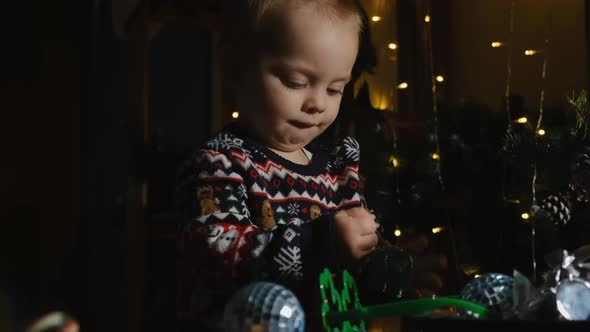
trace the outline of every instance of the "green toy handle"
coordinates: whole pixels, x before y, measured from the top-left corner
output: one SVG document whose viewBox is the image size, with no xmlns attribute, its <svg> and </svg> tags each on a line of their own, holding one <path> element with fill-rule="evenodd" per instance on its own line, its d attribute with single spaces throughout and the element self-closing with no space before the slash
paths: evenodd
<svg viewBox="0 0 590 332">
<path fill-rule="evenodd" d="M 360 309 L 341 312 L 329 312 L 325 313 L 325 318 L 328 324 L 337 324 L 346 321 L 355 321 L 368 320 L 385 317 L 398 316 L 423 316 L 434 310 L 446 307 L 453 307 L 460 308 L 471 311 L 480 318 L 486 318 L 488 313 L 487 308 L 478 304 L 455 297 L 440 297 L 432 299 L 428 298 L 402 301 L 371 306 L 365 307 L 361 307 Z"/>
</svg>

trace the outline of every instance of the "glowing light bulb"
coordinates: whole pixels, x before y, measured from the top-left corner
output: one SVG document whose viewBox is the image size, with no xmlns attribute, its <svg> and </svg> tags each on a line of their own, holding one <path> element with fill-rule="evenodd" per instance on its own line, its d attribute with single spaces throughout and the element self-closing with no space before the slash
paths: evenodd
<svg viewBox="0 0 590 332">
<path fill-rule="evenodd" d="M 496 42 L 492 42 L 491 45 L 493 48 L 497 48 L 503 46 L 503 43 L 498 41 L 494 41 Z"/>
<path fill-rule="evenodd" d="M 534 55 L 538 53 L 538 51 L 534 50 L 525 50 L 524 54 L 528 56 Z"/>
<path fill-rule="evenodd" d="M 379 16 L 374 16 L 371 18 L 373 22 L 377 22 L 381 20 L 381 17 Z"/>
<path fill-rule="evenodd" d="M 541 130 L 540 128 L 537 132 L 538 135 L 543 136 L 547 133 L 546 132 L 545 130 L 541 128 Z"/>
<path fill-rule="evenodd" d="M 436 81 L 438 82 L 442 82 L 444 81 L 444 77 L 440 75 L 436 76 Z"/>
<path fill-rule="evenodd" d="M 530 218 L 530 214 L 525 212 L 526 213 L 522 213 L 521 216 L 521 218 L 524 220 L 528 220 Z"/>
<path fill-rule="evenodd" d="M 438 160 L 440 159 L 440 155 L 436 153 L 433 153 L 431 156 L 433 160 Z"/>
<path fill-rule="evenodd" d="M 388 48 L 393 50 L 397 49 L 397 44 L 393 43 L 389 43 L 388 46 Z"/>
<path fill-rule="evenodd" d="M 394 231 L 394 234 L 396 237 L 400 237 L 402 233 L 401 230 L 397 229 Z"/>
<path fill-rule="evenodd" d="M 424 19 L 425 22 L 428 23 L 432 20 L 431 19 L 430 15 L 426 15 Z"/>
<path fill-rule="evenodd" d="M 516 122 L 522 124 L 524 124 L 528 122 L 528 119 L 526 117 L 522 117 L 518 119 L 517 118 Z"/>
<path fill-rule="evenodd" d="M 397 168 L 399 165 L 399 160 L 393 156 L 392 155 L 389 159 L 390 162 L 394 168 Z"/>
<path fill-rule="evenodd" d="M 435 227 L 433 228 L 432 229 L 432 233 L 435 234 L 442 232 L 445 229 L 442 227 Z"/>
<path fill-rule="evenodd" d="M 408 88 L 408 83 L 404 82 L 403 82 L 399 84 L 398 87 L 400 89 L 404 89 Z"/>
<path fill-rule="evenodd" d="M 476 274 L 475 273 L 474 278 L 479 278 L 483 275 L 479 274 Z"/>
<path fill-rule="evenodd" d="M 239 118 L 239 112 L 233 112 L 232 114 L 232 118 L 236 119 Z"/>
</svg>

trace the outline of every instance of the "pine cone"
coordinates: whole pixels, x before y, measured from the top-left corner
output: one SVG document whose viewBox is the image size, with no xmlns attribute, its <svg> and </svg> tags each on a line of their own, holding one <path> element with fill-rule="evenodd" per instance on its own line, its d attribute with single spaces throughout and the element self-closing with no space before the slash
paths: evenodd
<svg viewBox="0 0 590 332">
<path fill-rule="evenodd" d="M 585 203 L 589 203 L 590 201 L 590 191 L 584 187 L 572 184 L 568 185 L 568 190 L 566 196 L 567 201 L 571 204 L 569 205 L 572 206 L 575 204 Z"/>
<path fill-rule="evenodd" d="M 571 164 L 571 168 L 572 180 L 576 186 L 586 188 L 590 188 L 590 147 L 584 147 L 581 151 L 576 154 Z"/>
<path fill-rule="evenodd" d="M 569 201 L 567 196 L 561 193 L 557 193 L 559 194 L 549 196 L 543 200 L 540 207 L 545 213 L 549 215 L 554 223 L 559 226 L 566 226 L 570 222 L 571 218 L 571 205 Z"/>
</svg>

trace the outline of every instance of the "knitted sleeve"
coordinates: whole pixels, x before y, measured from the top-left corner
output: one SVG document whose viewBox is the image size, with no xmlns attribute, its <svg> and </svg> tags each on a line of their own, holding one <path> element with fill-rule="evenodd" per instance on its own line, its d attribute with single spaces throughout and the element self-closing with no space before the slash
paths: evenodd
<svg viewBox="0 0 590 332">
<path fill-rule="evenodd" d="M 272 231 L 260 226 L 252 220 L 248 203 L 248 195 L 244 182 L 244 174 L 238 170 L 230 154 L 210 149 L 202 149 L 182 166 L 179 174 L 175 202 L 181 217 L 177 239 L 177 310 L 179 314 L 206 321 L 219 314 L 229 296 L 240 286 L 255 278 L 257 263 L 271 238 Z"/>
</svg>

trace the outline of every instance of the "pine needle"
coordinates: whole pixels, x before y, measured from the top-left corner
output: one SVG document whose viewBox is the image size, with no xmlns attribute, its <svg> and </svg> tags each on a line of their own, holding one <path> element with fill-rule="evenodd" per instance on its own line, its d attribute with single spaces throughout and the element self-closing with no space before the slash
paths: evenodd
<svg viewBox="0 0 590 332">
<path fill-rule="evenodd" d="M 576 113 L 576 134 L 580 139 L 584 140 L 588 135 L 590 128 L 590 105 L 588 101 L 588 94 L 587 90 L 583 89 L 576 95 L 574 91 L 571 98 L 568 98 L 568 102 L 573 108 Z"/>
</svg>

